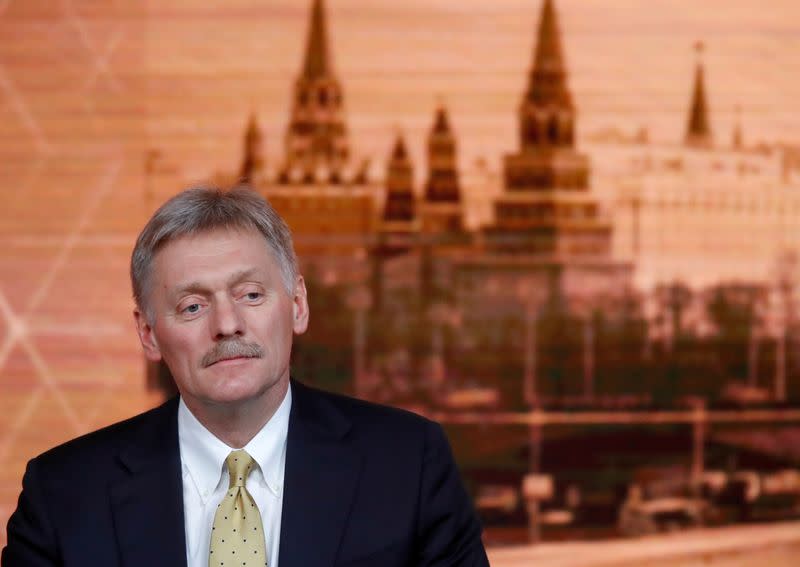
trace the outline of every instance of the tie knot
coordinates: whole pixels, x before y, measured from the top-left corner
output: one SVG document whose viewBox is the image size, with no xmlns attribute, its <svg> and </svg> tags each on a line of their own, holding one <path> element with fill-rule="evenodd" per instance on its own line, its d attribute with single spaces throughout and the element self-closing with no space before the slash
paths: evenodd
<svg viewBox="0 0 800 567">
<path fill-rule="evenodd" d="M 230 479 L 229 487 L 232 488 L 236 486 L 245 486 L 246 480 L 254 465 L 254 460 L 245 450 L 237 450 L 231 452 L 227 458 L 226 463 L 228 468 Z"/>
</svg>

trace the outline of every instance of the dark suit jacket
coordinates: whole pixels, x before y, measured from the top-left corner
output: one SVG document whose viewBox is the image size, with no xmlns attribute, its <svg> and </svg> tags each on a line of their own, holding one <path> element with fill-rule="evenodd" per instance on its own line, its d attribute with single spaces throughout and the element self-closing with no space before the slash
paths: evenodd
<svg viewBox="0 0 800 567">
<path fill-rule="evenodd" d="M 481 538 L 481 528 L 462 485 L 443 431 L 439 425 L 413 414 L 315 390 L 293 381 L 293 398 L 288 431 L 279 567 L 366 566 L 488 566 Z M 186 556 L 181 462 L 179 452 L 176 398 L 153 410 L 59 446 L 30 461 L 25 474 L 18 507 L 8 522 L 8 546 L 2 551 L 1 567 L 90 566 L 115 567 L 186 566 Z"/>
</svg>

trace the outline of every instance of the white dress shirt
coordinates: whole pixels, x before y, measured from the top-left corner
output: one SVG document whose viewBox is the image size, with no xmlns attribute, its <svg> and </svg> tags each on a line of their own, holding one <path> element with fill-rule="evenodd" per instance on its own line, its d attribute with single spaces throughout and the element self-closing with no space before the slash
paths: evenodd
<svg viewBox="0 0 800 567">
<path fill-rule="evenodd" d="M 181 459 L 187 560 L 188 567 L 208 567 L 211 529 L 217 507 L 228 490 L 230 478 L 224 461 L 233 449 L 217 438 L 200 423 L 181 398 L 178 411 L 178 433 Z M 272 417 L 243 449 L 253 458 L 258 466 L 250 472 L 246 485 L 260 512 L 264 529 L 266 549 L 270 567 L 278 567 L 282 503 L 288 426 L 291 403 L 291 386 L 286 396 Z"/>
</svg>

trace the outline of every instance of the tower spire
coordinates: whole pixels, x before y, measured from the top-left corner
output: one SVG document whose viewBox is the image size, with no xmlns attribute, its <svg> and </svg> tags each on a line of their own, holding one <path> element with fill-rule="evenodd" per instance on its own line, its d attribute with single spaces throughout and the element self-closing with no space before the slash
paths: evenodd
<svg viewBox="0 0 800 567">
<path fill-rule="evenodd" d="M 433 133 L 447 135 L 451 133 L 447 111 L 443 103 L 440 103 L 436 111 L 433 129 Z"/>
<path fill-rule="evenodd" d="M 553 0 L 544 0 L 541 11 L 537 40 L 527 93 L 526 97 L 528 101 L 541 105 L 550 105 L 572 109 L 572 102 L 566 79 L 567 72 L 563 54 L 560 29 L 558 23 L 558 17 Z"/>
<path fill-rule="evenodd" d="M 429 233 L 459 233 L 463 228 L 459 177 L 456 153 L 457 146 L 455 136 L 451 128 L 448 113 L 444 104 L 440 100 L 428 138 L 428 168 L 423 200 L 420 210 L 424 230 Z"/>
<path fill-rule="evenodd" d="M 704 81 L 704 69 L 701 57 L 704 47 L 702 42 L 695 43 L 695 49 L 698 55 L 698 61 L 696 67 L 692 98 L 689 114 L 685 139 L 685 143 L 689 146 L 696 147 L 710 147 L 713 143 L 709 120 Z"/>
<path fill-rule="evenodd" d="M 485 230 L 489 247 L 503 253 L 527 253 L 549 258 L 564 258 L 570 255 L 602 257 L 610 250 L 611 225 L 603 216 L 590 188 L 590 164 L 587 156 L 576 150 L 574 137 L 576 113 L 567 84 L 567 74 L 554 0 L 543 0 L 533 65 L 528 86 L 519 108 L 519 151 L 504 156 L 504 191 L 494 202 L 495 222 Z M 580 215 L 581 221 L 575 223 L 573 215 Z"/>
<path fill-rule="evenodd" d="M 293 177 L 290 173 L 298 169 L 302 178 L 309 182 L 328 182 L 337 183 L 343 181 L 342 172 L 349 160 L 349 148 L 344 109 L 344 98 L 341 84 L 334 72 L 328 45 L 329 38 L 323 0 L 313 0 L 310 17 L 309 31 L 304 63 L 294 88 L 294 97 L 291 115 L 285 136 L 286 162 L 281 178 L 286 179 Z"/>
<path fill-rule="evenodd" d="M 411 223 L 415 217 L 415 203 L 413 187 L 413 170 L 402 134 L 398 133 L 387 168 L 386 182 L 387 186 L 387 193 L 383 216 L 384 223 L 401 222 Z"/>
<path fill-rule="evenodd" d="M 245 183 L 253 183 L 256 179 L 263 171 L 263 137 L 260 129 L 258 125 L 255 112 L 253 112 L 250 117 L 247 128 L 245 133 L 243 157 L 239 176 L 241 181 Z"/>
<path fill-rule="evenodd" d="M 303 71 L 303 76 L 308 79 L 313 79 L 327 76 L 331 72 L 330 57 L 328 46 L 328 39 L 324 5 L 322 0 L 314 0 L 313 4 Z"/>
<path fill-rule="evenodd" d="M 527 88 L 519 109 L 519 136 L 521 151 L 526 152 L 549 151 L 555 148 L 571 148 L 575 144 L 573 139 L 575 115 L 571 94 L 567 85 L 567 71 L 564 58 L 557 14 L 553 0 L 543 0 L 535 50 Z"/>
<path fill-rule="evenodd" d="M 458 203 L 460 199 L 459 181 L 456 160 L 456 141 L 450 126 L 450 122 L 446 107 L 441 103 L 436 111 L 433 124 L 428 139 L 428 177 L 425 189 L 425 200 L 431 202 L 449 202 Z"/>
</svg>

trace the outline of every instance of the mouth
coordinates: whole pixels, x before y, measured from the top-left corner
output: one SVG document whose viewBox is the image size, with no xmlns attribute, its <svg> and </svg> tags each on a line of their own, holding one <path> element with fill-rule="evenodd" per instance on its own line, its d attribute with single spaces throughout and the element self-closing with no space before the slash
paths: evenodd
<svg viewBox="0 0 800 567">
<path fill-rule="evenodd" d="M 229 365 L 246 362 L 254 358 L 255 357 L 243 356 L 238 356 L 240 357 L 223 358 L 216 361 L 209 365 L 209 366 Z"/>
</svg>

